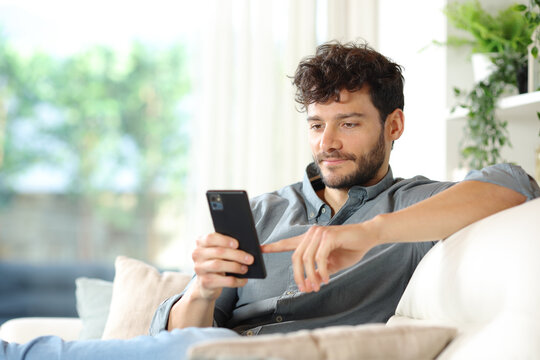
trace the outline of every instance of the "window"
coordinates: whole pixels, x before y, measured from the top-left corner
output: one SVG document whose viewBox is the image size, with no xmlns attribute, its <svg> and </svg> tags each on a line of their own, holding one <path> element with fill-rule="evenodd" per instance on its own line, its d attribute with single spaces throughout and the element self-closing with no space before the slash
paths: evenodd
<svg viewBox="0 0 540 360">
<path fill-rule="evenodd" d="M 69 261 L 80 260 L 111 262 L 118 254 L 126 255 L 167 267 L 191 268 L 191 254 L 196 236 L 212 230 L 204 192 L 212 188 L 245 189 L 252 196 L 301 180 L 305 166 L 310 162 L 304 113 L 297 112 L 290 80 L 300 59 L 313 52 L 317 44 L 330 39 L 351 40 L 364 37 L 376 46 L 380 29 L 377 1 L 278 0 L 274 1 L 236 0 L 167 1 L 157 0 L 150 2 L 52 0 L 44 3 L 30 0 L 7 0 L 0 3 L 0 259 Z"/>
<path fill-rule="evenodd" d="M 185 197 L 190 136 L 188 132 L 192 86 L 189 70 L 197 27 L 193 16 L 198 10 L 192 2 L 155 1 L 150 3 L 122 1 L 109 2 L 49 1 L 45 3 L 25 0 L 0 4 L 0 252 L 2 259 L 41 261 L 69 261 L 78 260 L 111 262 L 117 254 L 122 254 L 158 263 L 159 253 L 173 240 L 176 229 L 166 226 L 172 221 L 180 227 L 183 215 L 179 206 Z"/>
</svg>

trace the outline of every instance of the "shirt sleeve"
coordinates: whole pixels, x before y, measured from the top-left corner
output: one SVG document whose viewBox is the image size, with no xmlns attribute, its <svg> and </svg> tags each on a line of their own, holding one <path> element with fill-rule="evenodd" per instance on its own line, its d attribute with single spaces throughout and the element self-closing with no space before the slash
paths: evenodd
<svg viewBox="0 0 540 360">
<path fill-rule="evenodd" d="M 511 189 L 527 197 L 527 200 L 531 200 L 540 196 L 540 188 L 534 179 L 530 176 L 519 166 L 505 163 L 506 164 L 498 164 L 486 167 L 480 170 L 476 170 L 470 171 L 464 179 L 464 181 L 472 180 L 485 182 L 495 184 Z"/>
<path fill-rule="evenodd" d="M 173 305 L 181 298 L 183 294 L 177 294 L 167 299 L 160 304 L 153 317 L 150 326 L 149 331 L 149 335 L 154 336 L 160 332 L 167 329 L 169 315 Z"/>
</svg>

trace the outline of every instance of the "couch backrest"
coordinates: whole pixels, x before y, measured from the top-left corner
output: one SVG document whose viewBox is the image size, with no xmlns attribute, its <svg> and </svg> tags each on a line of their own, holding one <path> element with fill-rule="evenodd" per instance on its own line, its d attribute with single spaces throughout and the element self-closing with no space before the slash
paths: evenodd
<svg viewBox="0 0 540 360">
<path fill-rule="evenodd" d="M 75 293 L 75 278 L 83 276 L 99 278 L 106 280 L 112 280 L 114 276 L 114 268 L 112 264 L 80 263 L 69 263 L 63 264 L 45 263 L 37 264 L 25 262 L 5 261 L 0 261 L 0 324 L 12 318 L 40 316 L 65 317 L 77 317 Z"/>
<path fill-rule="evenodd" d="M 455 326 L 461 333 L 441 355 L 440 359 L 463 359 L 484 358 L 494 359 L 523 358 L 540 358 L 540 282 L 537 278 L 540 274 L 540 198 L 493 215 L 465 228 L 438 244 L 426 255 L 417 268 L 398 306 L 395 317 L 389 323 L 403 322 L 403 319 L 414 319 L 426 322 Z"/>
</svg>

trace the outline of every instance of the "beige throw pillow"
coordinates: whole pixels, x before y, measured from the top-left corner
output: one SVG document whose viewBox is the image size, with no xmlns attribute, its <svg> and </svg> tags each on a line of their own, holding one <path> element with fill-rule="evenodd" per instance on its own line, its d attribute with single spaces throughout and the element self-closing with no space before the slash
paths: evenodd
<svg viewBox="0 0 540 360">
<path fill-rule="evenodd" d="M 103 334 L 102 339 L 125 339 L 148 334 L 149 328 L 154 312 L 162 301 L 173 295 L 182 292 L 192 276 L 176 272 L 165 272 L 161 274 L 157 269 L 143 262 L 123 256 L 117 256 L 115 263 L 115 275 L 113 286 L 112 298 L 108 317 Z"/>
<path fill-rule="evenodd" d="M 456 335 L 456 330 L 450 327 L 406 325 L 386 326 L 382 324 L 368 324 L 355 326 L 337 326 L 309 331 L 305 330 L 287 334 L 263 335 L 254 337 L 223 340 L 217 340 L 192 346 L 189 351 L 189 360 L 195 360 L 277 358 L 287 360 L 314 360 L 403 359 L 419 360 L 426 359 L 434 359 Z"/>
</svg>

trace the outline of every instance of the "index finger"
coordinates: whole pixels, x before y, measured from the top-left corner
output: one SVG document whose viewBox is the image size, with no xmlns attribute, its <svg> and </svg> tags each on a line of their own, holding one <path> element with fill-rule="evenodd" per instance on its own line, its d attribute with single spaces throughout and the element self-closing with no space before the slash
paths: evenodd
<svg viewBox="0 0 540 360">
<path fill-rule="evenodd" d="M 262 245 L 261 249 L 263 253 L 268 253 L 283 252 L 295 250 L 301 242 L 303 235 L 298 236 L 289 238 L 278 241 L 274 243 Z"/>
</svg>

